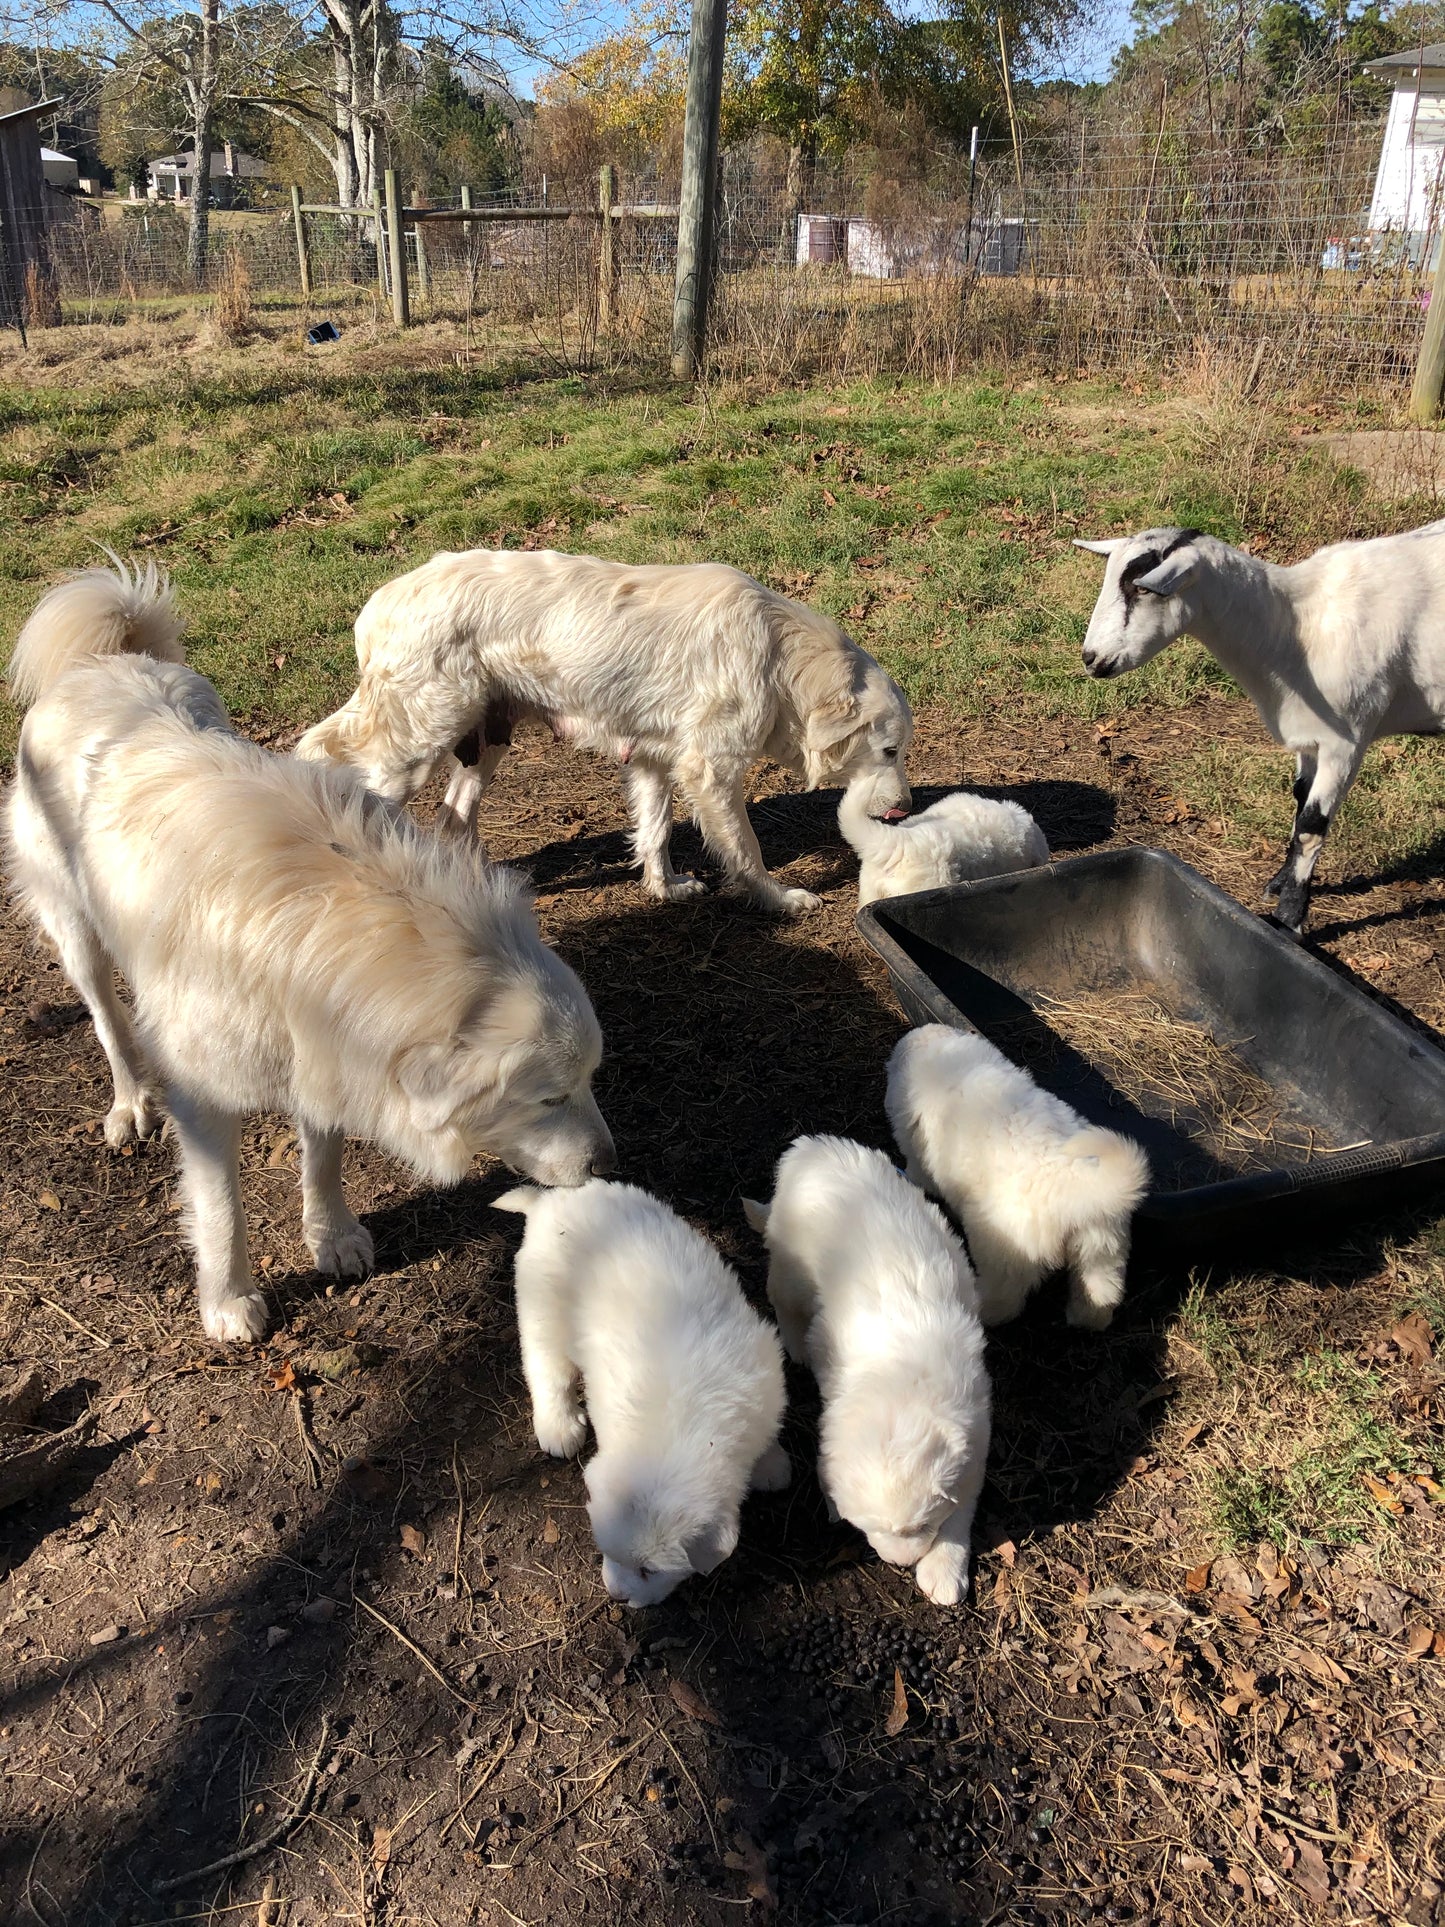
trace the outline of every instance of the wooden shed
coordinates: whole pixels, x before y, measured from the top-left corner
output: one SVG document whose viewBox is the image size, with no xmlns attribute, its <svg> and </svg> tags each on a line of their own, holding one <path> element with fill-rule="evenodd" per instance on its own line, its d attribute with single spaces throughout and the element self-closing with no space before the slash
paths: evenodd
<svg viewBox="0 0 1445 1927">
<path fill-rule="evenodd" d="M 1363 71 L 1392 83 L 1393 89 L 1367 224 L 1378 245 L 1385 236 L 1394 237 L 1416 263 L 1422 260 L 1431 240 L 1440 233 L 1442 190 L 1445 186 L 1445 44 L 1433 44 L 1366 63 Z"/>
<path fill-rule="evenodd" d="M 48 100 L 0 115 L 0 325 L 24 328 L 35 291 L 49 282 L 48 217 L 48 191 L 43 167 L 40 118 L 61 108 L 60 100 Z"/>
</svg>

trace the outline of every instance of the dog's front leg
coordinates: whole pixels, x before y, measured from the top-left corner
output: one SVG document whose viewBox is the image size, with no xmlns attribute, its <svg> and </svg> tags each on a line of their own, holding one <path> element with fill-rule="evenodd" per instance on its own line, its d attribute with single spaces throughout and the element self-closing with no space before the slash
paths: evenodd
<svg viewBox="0 0 1445 1927">
<path fill-rule="evenodd" d="M 240 1120 L 171 1089 L 166 1102 L 180 1150 L 182 1191 L 189 1235 L 195 1252 L 200 1313 L 205 1335 L 216 1341 L 253 1340 L 263 1335 L 269 1322 L 266 1304 L 250 1270 L 245 1225 L 238 1178 Z"/>
<path fill-rule="evenodd" d="M 739 772 L 729 780 L 706 774 L 692 790 L 695 817 L 707 843 L 720 855 L 727 873 L 729 893 L 748 897 L 765 909 L 793 917 L 821 907 L 821 899 L 805 889 L 780 886 L 768 873 L 746 810 L 745 772 Z"/>
<path fill-rule="evenodd" d="M 303 1234 L 318 1272 L 326 1276 L 348 1279 L 364 1278 L 374 1268 L 374 1248 L 372 1236 L 346 1204 L 341 1178 L 344 1137 L 340 1131 L 320 1131 L 298 1120 L 301 1155 L 302 1220 Z"/>
<path fill-rule="evenodd" d="M 663 902 L 678 901 L 704 893 L 706 885 L 695 876 L 676 873 L 670 858 L 673 786 L 667 774 L 657 768 L 633 762 L 623 767 L 623 782 L 633 827 L 634 862 L 641 868 L 644 891 Z"/>
<path fill-rule="evenodd" d="M 987 1457 L 987 1437 L 980 1441 L 956 1481 L 951 1496 L 955 1506 L 942 1525 L 932 1547 L 913 1569 L 920 1590 L 935 1604 L 949 1606 L 958 1604 L 967 1596 L 972 1526 L 984 1479 Z"/>
</svg>

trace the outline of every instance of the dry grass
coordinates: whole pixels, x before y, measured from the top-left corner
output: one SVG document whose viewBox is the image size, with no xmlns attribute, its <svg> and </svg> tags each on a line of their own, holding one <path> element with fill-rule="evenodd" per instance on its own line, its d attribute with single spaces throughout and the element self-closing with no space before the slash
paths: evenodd
<svg viewBox="0 0 1445 1927">
<path fill-rule="evenodd" d="M 255 326 L 250 275 L 244 259 L 238 251 L 232 249 L 226 255 L 211 313 L 212 326 L 227 342 L 236 343 L 246 340 L 254 331 Z"/>
</svg>

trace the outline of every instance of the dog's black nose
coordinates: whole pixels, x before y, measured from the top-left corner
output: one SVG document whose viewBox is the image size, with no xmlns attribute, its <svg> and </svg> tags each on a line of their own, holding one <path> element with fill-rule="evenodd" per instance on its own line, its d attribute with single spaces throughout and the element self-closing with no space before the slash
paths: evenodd
<svg viewBox="0 0 1445 1927">
<path fill-rule="evenodd" d="M 608 1175 L 616 1169 L 617 1161 L 615 1150 L 610 1146 L 593 1154 L 589 1166 L 590 1176 L 601 1177 Z"/>
</svg>

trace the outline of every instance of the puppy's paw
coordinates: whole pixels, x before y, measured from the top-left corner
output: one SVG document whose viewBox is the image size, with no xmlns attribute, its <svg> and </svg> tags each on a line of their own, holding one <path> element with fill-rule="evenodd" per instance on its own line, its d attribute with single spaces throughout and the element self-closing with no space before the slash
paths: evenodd
<svg viewBox="0 0 1445 1927">
<path fill-rule="evenodd" d="M 942 1606 L 958 1605 L 965 1597 L 967 1590 L 969 1559 L 968 1548 L 946 1542 L 935 1545 L 915 1566 L 914 1573 L 920 1589 L 932 1603 Z"/>
<path fill-rule="evenodd" d="M 1071 1296 L 1066 1309 L 1066 1323 L 1071 1327 L 1084 1330 L 1103 1331 L 1110 1325 L 1117 1309 L 1117 1304 L 1101 1304 L 1081 1296 Z"/>
<path fill-rule="evenodd" d="M 374 1270 L 375 1254 L 372 1234 L 356 1219 L 347 1224 L 340 1224 L 320 1233 L 307 1229 L 304 1234 L 317 1271 L 324 1276 L 342 1279 L 362 1279 Z"/>
<path fill-rule="evenodd" d="M 691 874 L 677 874 L 671 877 L 648 882 L 643 885 L 647 894 L 661 902 L 669 903 L 686 901 L 706 894 L 707 886 L 703 880 Z"/>
<path fill-rule="evenodd" d="M 581 1450 L 586 1438 L 587 1426 L 585 1415 L 580 1409 L 569 1411 L 563 1409 L 547 1415 L 534 1414 L 534 1427 L 538 1445 L 544 1453 L 557 1458 L 568 1459 L 575 1457 Z"/>
<path fill-rule="evenodd" d="M 264 1335 L 270 1321 L 265 1299 L 258 1289 L 201 1304 L 201 1322 L 206 1336 L 216 1342 L 254 1342 Z"/>
<path fill-rule="evenodd" d="M 162 1124 L 162 1110 L 159 1096 L 142 1089 L 130 1099 L 124 1100 L 118 1098 L 104 1120 L 104 1134 L 107 1147 L 118 1150 L 138 1139 L 143 1140 L 155 1134 Z"/>
<path fill-rule="evenodd" d="M 805 889 L 796 887 L 783 890 L 777 907 L 781 914 L 794 918 L 819 910 L 823 907 L 823 899 L 818 895 Z"/>
<path fill-rule="evenodd" d="M 779 1491 L 787 1488 L 791 1482 L 792 1472 L 790 1460 L 781 1445 L 775 1442 L 762 1454 L 754 1467 L 751 1477 L 751 1489 L 761 1491 Z"/>
</svg>

